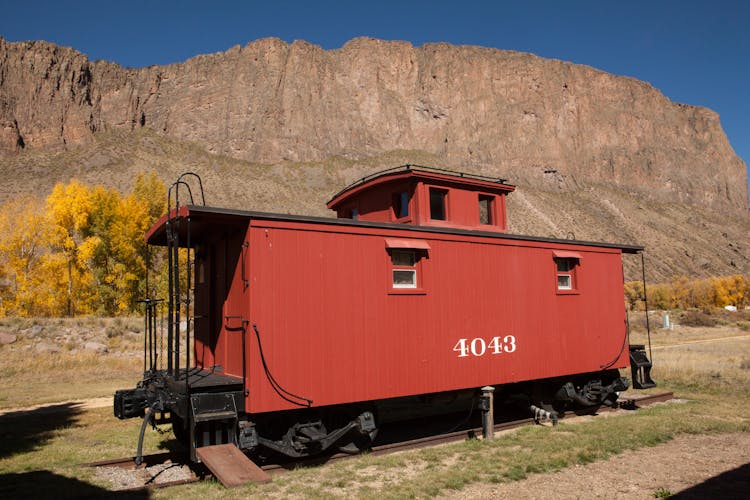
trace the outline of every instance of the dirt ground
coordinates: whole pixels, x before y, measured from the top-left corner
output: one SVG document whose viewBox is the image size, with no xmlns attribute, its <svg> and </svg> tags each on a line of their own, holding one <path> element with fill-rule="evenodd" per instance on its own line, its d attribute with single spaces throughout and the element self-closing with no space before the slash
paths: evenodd
<svg viewBox="0 0 750 500">
<path fill-rule="evenodd" d="M 708 498 L 737 499 L 750 497 L 750 433 L 737 434 L 680 436 L 669 442 L 655 447 L 625 452 L 608 460 L 569 468 L 555 473 L 535 474 L 524 480 L 505 484 L 476 484 L 442 497 L 446 499 L 474 499 L 479 498 L 516 499 L 537 499 L 541 498 L 572 499 L 645 499 L 662 498 L 671 494 L 678 498 Z"/>
<path fill-rule="evenodd" d="M 454 493 L 441 495 L 442 499 L 474 499 L 483 498 L 523 500 L 545 498 L 568 499 L 653 499 L 673 495 L 677 498 L 694 499 L 714 498 L 731 499 L 749 498 L 750 492 L 750 434 L 725 434 L 721 435 L 699 435 L 681 436 L 668 443 L 622 454 L 605 461 L 569 468 L 556 473 L 536 474 L 524 480 L 505 484 L 474 484 Z M 110 484 L 113 489 L 130 488 L 143 484 L 144 479 L 152 476 L 155 482 L 189 478 L 188 468 L 173 467 L 166 470 L 150 471 L 144 470 L 134 471 L 115 468 L 101 468 L 96 475 Z"/>
<path fill-rule="evenodd" d="M 568 498 L 585 499 L 645 499 L 662 498 L 673 494 L 677 498 L 750 498 L 750 433 L 710 435 L 682 435 L 665 444 L 622 453 L 607 460 L 581 466 L 574 466 L 555 473 L 533 474 L 524 480 L 503 484 L 475 484 L 456 492 L 443 493 L 442 499 L 466 499 L 487 498 L 510 499 Z M 135 486 L 139 482 L 132 478 L 123 477 L 134 473 L 120 469 L 115 471 L 102 470 L 100 477 L 111 484 L 112 489 Z M 76 402 L 87 409 L 111 404 L 111 398 L 97 398 Z M 156 476 L 166 476 L 161 470 Z M 32 408 L 10 410 L 24 411 Z"/>
</svg>

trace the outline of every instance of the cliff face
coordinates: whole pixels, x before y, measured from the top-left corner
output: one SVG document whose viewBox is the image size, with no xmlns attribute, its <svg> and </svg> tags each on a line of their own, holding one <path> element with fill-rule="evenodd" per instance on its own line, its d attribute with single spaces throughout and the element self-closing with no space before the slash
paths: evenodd
<svg viewBox="0 0 750 500">
<path fill-rule="evenodd" d="M 336 156 L 357 160 L 396 150 L 421 150 L 440 159 L 442 166 L 481 171 L 531 185 L 560 182 L 602 182 L 647 191 L 665 199 L 717 207 L 747 208 L 748 201 L 745 165 L 732 151 L 716 114 L 708 109 L 673 103 L 649 84 L 630 78 L 615 76 L 588 67 L 521 53 L 475 47 L 431 44 L 416 48 L 408 43 L 355 38 L 340 49 L 327 51 L 304 42 L 287 43 L 267 38 L 217 54 L 198 56 L 180 64 L 131 70 L 103 61 L 92 62 L 74 50 L 40 42 L 10 43 L 0 39 L 0 155 L 14 155 L 24 150 L 60 150 L 91 142 L 95 132 L 147 128 L 170 138 L 199 142 L 208 151 L 259 163 L 321 161 Z"/>
</svg>

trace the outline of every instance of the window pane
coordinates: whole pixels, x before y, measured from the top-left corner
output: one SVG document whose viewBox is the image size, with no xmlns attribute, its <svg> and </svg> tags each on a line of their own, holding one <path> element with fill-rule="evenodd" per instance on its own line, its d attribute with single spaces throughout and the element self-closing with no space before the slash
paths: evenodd
<svg viewBox="0 0 750 500">
<path fill-rule="evenodd" d="M 479 197 L 479 220 L 480 224 L 489 225 L 493 224 L 492 215 L 492 208 L 494 197 L 481 195 Z"/>
<path fill-rule="evenodd" d="M 411 267 L 415 265 L 416 260 L 414 251 L 404 250 L 393 250 L 391 253 L 391 258 L 393 266 L 407 266 Z"/>
<path fill-rule="evenodd" d="M 559 289 L 572 289 L 571 280 L 571 275 L 564 274 L 560 274 L 557 276 L 558 288 Z"/>
<path fill-rule="evenodd" d="M 408 206 L 409 201 L 408 192 L 400 192 L 400 217 L 407 217 L 409 214 L 409 204 Z"/>
<path fill-rule="evenodd" d="M 416 270 L 393 270 L 393 288 L 416 288 Z"/>
<path fill-rule="evenodd" d="M 435 189 L 429 189 L 430 199 L 430 218 L 436 220 L 446 220 L 446 210 L 445 203 L 447 192 L 443 190 Z"/>
<path fill-rule="evenodd" d="M 557 259 L 556 258 L 557 268 L 558 272 L 568 272 L 573 268 L 573 264 L 571 260 L 572 259 L 568 259 L 561 258 Z"/>
<path fill-rule="evenodd" d="M 393 214 L 395 218 L 400 218 L 402 210 L 400 193 L 394 193 L 392 196 L 392 202 Z"/>
<path fill-rule="evenodd" d="M 405 191 L 401 192 L 395 193 L 392 195 L 392 199 L 393 211 L 395 218 L 401 218 L 409 216 L 409 194 Z"/>
</svg>

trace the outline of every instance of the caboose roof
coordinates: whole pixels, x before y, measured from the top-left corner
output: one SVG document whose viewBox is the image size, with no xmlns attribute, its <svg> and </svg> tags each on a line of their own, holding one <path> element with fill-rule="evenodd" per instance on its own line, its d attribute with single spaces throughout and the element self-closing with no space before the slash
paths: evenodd
<svg viewBox="0 0 750 500">
<path fill-rule="evenodd" d="M 409 178 L 432 182 L 437 182 L 449 185 L 478 189 L 492 193 L 508 193 L 515 190 L 515 186 L 507 183 L 506 179 L 447 170 L 434 167 L 407 164 L 371 174 L 356 181 L 334 195 L 331 200 L 327 203 L 327 207 L 334 210 L 343 203 L 356 197 L 364 191 L 380 185 L 404 180 Z"/>
<path fill-rule="evenodd" d="M 193 243 L 200 240 L 205 233 L 214 231 L 216 227 L 232 228 L 240 230 L 246 229 L 252 220 L 262 220 L 294 223 L 306 226 L 313 224 L 359 228 L 373 228 L 388 229 L 425 234 L 449 234 L 467 238 L 478 237 L 506 240 L 562 244 L 566 245 L 618 249 L 625 253 L 634 254 L 643 251 L 644 246 L 552 238 L 485 231 L 431 226 L 423 226 L 322 217 L 270 213 L 191 205 L 186 205 L 173 210 L 170 217 L 164 215 L 148 232 L 146 236 L 147 243 L 155 245 L 166 245 L 167 239 L 166 231 L 168 222 L 176 226 L 180 246 L 187 246 L 188 226 L 190 230 L 190 238 Z M 185 223 L 190 217 L 190 225 Z"/>
</svg>

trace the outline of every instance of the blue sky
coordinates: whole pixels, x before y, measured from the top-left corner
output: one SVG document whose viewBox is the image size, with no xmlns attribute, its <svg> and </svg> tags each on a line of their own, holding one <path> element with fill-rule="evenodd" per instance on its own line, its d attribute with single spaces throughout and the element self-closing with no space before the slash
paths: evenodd
<svg viewBox="0 0 750 500">
<path fill-rule="evenodd" d="M 217 52 L 264 37 L 274 36 L 290 42 L 300 38 L 330 50 L 357 36 L 410 41 L 415 45 L 431 42 L 447 42 L 522 51 L 592 66 L 611 73 L 634 77 L 654 85 L 673 101 L 709 107 L 720 114 L 723 126 L 736 153 L 746 161 L 750 161 L 750 0 L 732 0 L 512 1 L 495 0 L 415 1 L 404 0 L 340 1 L 331 0 L 203 1 L 105 1 L 79 1 L 0 0 L 0 35 L 8 41 L 43 40 L 75 48 L 93 59 L 105 59 L 131 68 L 182 61 L 197 54 Z"/>
</svg>

